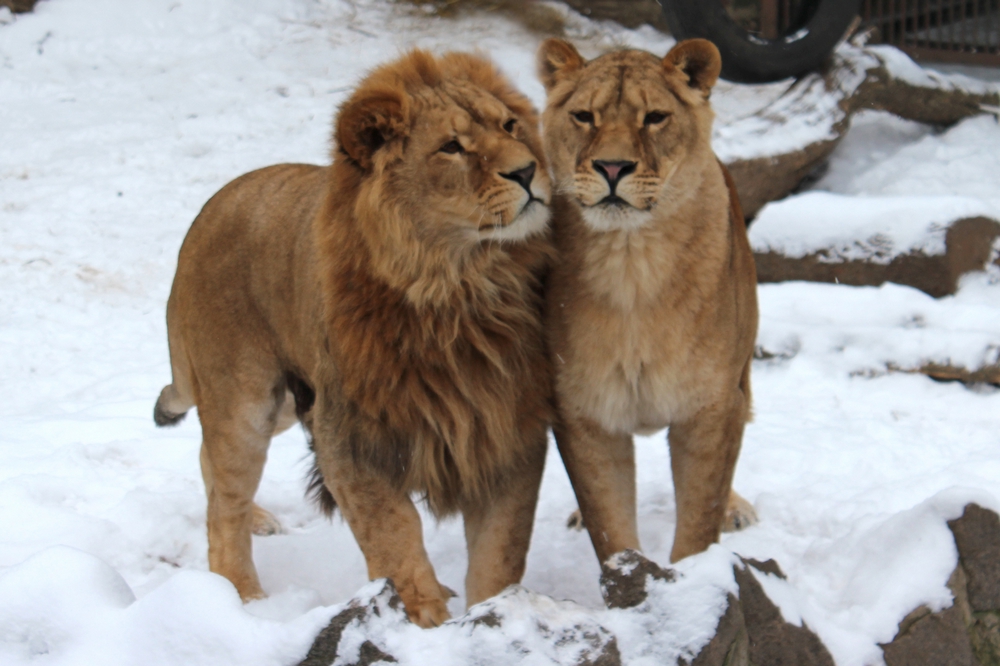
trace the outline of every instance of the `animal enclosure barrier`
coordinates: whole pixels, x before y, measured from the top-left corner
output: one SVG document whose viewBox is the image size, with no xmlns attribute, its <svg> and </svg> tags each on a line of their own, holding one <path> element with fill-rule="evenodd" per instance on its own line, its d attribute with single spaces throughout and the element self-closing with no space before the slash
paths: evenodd
<svg viewBox="0 0 1000 666">
<path fill-rule="evenodd" d="M 894 45 L 919 60 L 1000 66 L 1000 0 L 865 0 L 861 6 L 863 23 L 875 29 L 874 41 Z"/>
</svg>

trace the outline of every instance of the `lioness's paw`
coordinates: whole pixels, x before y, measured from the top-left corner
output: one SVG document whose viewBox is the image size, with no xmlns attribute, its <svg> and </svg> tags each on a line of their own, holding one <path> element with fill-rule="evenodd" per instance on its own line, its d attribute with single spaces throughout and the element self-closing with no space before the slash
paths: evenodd
<svg viewBox="0 0 1000 666">
<path fill-rule="evenodd" d="M 566 524 L 567 528 L 578 531 L 582 531 L 585 527 L 584 521 L 580 510 L 578 507 L 569 517 Z"/>
<path fill-rule="evenodd" d="M 733 491 L 730 496 L 725 514 L 722 523 L 721 528 L 723 532 L 732 532 L 741 530 L 757 523 L 759 519 L 753 506 L 745 499 Z"/>
<path fill-rule="evenodd" d="M 253 520 L 252 529 L 253 535 L 262 536 L 270 536 L 284 533 L 284 530 L 279 520 L 271 513 L 254 504 L 252 512 Z"/>
</svg>

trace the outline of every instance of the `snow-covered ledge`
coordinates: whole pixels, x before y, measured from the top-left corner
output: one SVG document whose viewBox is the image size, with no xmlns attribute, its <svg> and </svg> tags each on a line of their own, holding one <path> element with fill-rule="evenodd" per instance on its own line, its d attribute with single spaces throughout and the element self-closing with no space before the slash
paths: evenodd
<svg viewBox="0 0 1000 666">
<path fill-rule="evenodd" d="M 298 666 L 443 663 L 498 665 L 541 663 L 575 666 L 616 666 L 635 663 L 686 666 L 748 666 L 752 664 L 795 664 L 799 666 L 833 666 L 835 660 L 821 639 L 809 627 L 801 595 L 775 562 L 740 558 L 716 546 L 681 571 L 663 568 L 632 551 L 621 552 L 604 565 L 601 583 L 609 610 L 595 611 L 516 588 L 471 609 L 468 614 L 429 631 L 411 625 L 391 581 L 374 581 L 332 618 Z M 1000 662 L 1000 515 L 975 503 L 961 504 L 959 491 L 939 495 L 885 526 L 888 533 L 901 530 L 932 533 L 949 543 L 926 544 L 930 552 L 940 551 L 951 564 L 939 573 L 948 580 L 910 580 L 911 571 L 893 571 L 907 582 L 885 601 L 890 604 L 905 604 L 908 594 L 936 598 L 904 612 L 898 626 L 881 628 L 887 639 L 864 659 L 882 657 L 887 666 L 984 666 Z M 906 567 L 904 562 L 885 562 L 886 566 Z"/>
<path fill-rule="evenodd" d="M 791 83 L 787 90 L 770 104 L 744 117 L 717 124 L 713 136 L 713 149 L 733 174 L 746 217 L 753 217 L 767 203 L 784 197 L 827 158 L 849 129 L 852 116 L 861 110 L 883 110 L 903 118 L 933 125 L 951 125 L 965 118 L 980 114 L 994 114 L 1000 103 L 1000 86 L 957 75 L 945 75 L 923 69 L 902 52 L 891 46 L 865 46 L 863 36 L 838 48 L 824 71 L 807 75 Z"/>
</svg>

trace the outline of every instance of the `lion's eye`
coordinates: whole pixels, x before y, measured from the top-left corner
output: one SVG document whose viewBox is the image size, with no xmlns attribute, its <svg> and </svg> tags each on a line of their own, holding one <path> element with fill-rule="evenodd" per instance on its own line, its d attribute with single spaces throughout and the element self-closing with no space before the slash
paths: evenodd
<svg viewBox="0 0 1000 666">
<path fill-rule="evenodd" d="M 643 121 L 646 126 L 659 124 L 666 120 L 669 114 L 663 112 L 655 111 L 646 114 Z"/>
<path fill-rule="evenodd" d="M 460 143 L 456 140 L 451 140 L 440 147 L 439 152 L 449 154 L 456 154 L 464 152 L 464 149 Z"/>
<path fill-rule="evenodd" d="M 502 125 L 504 130 L 509 133 L 513 133 L 516 123 L 516 119 L 512 118 L 508 120 Z"/>
<path fill-rule="evenodd" d="M 578 111 L 570 113 L 574 119 L 581 123 L 586 124 L 592 124 L 594 121 L 594 116 L 592 112 L 586 111 Z"/>
</svg>

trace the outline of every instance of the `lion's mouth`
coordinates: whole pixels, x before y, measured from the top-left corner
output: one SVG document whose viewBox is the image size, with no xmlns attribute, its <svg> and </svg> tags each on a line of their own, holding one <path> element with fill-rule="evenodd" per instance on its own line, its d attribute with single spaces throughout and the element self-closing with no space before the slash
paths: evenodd
<svg viewBox="0 0 1000 666">
<path fill-rule="evenodd" d="M 482 232 L 496 231 L 504 229 L 515 223 L 533 208 L 535 204 L 539 204 L 544 207 L 547 206 L 546 202 L 532 195 L 526 203 L 522 207 L 515 216 L 513 216 L 509 222 L 505 223 L 486 224 L 478 226 L 479 231 Z"/>
</svg>

